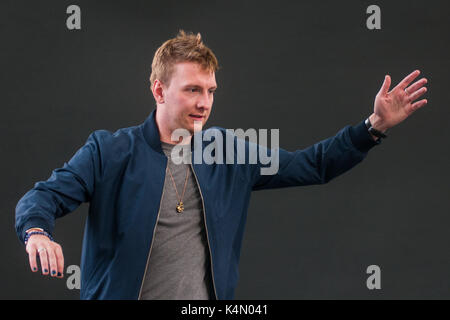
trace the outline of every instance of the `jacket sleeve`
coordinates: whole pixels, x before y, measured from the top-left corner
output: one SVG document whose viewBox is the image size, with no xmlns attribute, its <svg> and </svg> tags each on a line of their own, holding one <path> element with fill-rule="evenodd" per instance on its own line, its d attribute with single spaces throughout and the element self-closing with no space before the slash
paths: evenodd
<svg viewBox="0 0 450 320">
<path fill-rule="evenodd" d="M 96 182 L 100 174 L 100 156 L 98 140 L 95 132 L 88 137 L 86 142 L 74 155 L 69 161 L 64 163 L 63 167 L 55 169 L 48 180 L 37 182 L 32 189 L 27 192 L 17 203 L 15 215 L 15 224 L 17 235 L 22 242 L 24 241 L 25 231 L 32 227 L 38 227 L 43 229 L 51 234 L 54 228 L 55 219 L 73 211 L 78 208 L 81 203 L 90 201 L 94 191 Z"/>
<path fill-rule="evenodd" d="M 279 148 L 279 167 L 277 173 L 270 175 L 261 174 L 261 169 L 265 167 L 258 162 L 256 169 L 253 173 L 253 181 L 252 190 L 257 190 L 295 186 L 301 186 L 319 184 L 324 184 L 341 174 L 347 171 L 363 160 L 370 149 L 376 145 L 381 143 L 381 140 L 374 141 L 367 129 L 363 121 L 354 126 L 347 126 L 342 129 L 334 136 L 321 141 L 305 149 L 290 152 Z M 278 149 L 266 149 L 263 151 L 271 155 Z"/>
</svg>

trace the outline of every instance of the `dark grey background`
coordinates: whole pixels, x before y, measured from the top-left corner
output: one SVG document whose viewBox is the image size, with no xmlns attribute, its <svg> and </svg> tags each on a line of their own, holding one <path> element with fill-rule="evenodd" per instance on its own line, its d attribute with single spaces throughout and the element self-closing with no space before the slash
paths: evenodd
<svg viewBox="0 0 450 320">
<path fill-rule="evenodd" d="M 449 167 L 449 57 L 450 5 L 444 1 L 162 1 L 42 1 L 2 0 L 0 5 L 1 65 L 1 171 L 0 194 L 1 230 L 0 299 L 78 299 L 80 291 L 67 289 L 65 280 L 53 279 L 29 272 L 27 256 L 14 231 L 14 211 L 18 200 L 38 181 L 47 179 L 53 169 L 60 167 L 82 146 L 91 132 L 97 129 L 114 130 L 142 123 L 155 106 L 148 81 L 154 51 L 181 28 L 201 33 L 205 42 L 216 54 L 222 68 L 216 75 L 219 88 L 209 124 L 226 128 L 280 128 L 280 146 L 289 150 L 303 148 L 334 134 L 346 125 L 359 123 L 372 112 L 374 99 L 386 74 L 392 75 L 393 85 L 418 67 L 429 80 L 428 105 L 390 131 L 388 139 L 369 153 L 365 161 L 349 172 L 325 185 L 255 192 L 252 197 L 240 265 L 241 276 L 236 293 L 237 299 L 387 299 L 450 298 L 450 240 Z M 63 247 L 66 265 L 80 265 L 82 234 L 88 205 L 84 203 L 78 210 L 57 221 L 54 237 Z M 82 30 L 70 32 L 66 27 L 66 7 L 71 4 L 80 5 L 82 14 Z M 382 9 L 382 29 L 373 31 L 366 29 L 366 8 L 373 3 Z M 369 291 L 366 286 L 366 268 L 373 264 L 380 266 L 382 289 Z"/>
</svg>

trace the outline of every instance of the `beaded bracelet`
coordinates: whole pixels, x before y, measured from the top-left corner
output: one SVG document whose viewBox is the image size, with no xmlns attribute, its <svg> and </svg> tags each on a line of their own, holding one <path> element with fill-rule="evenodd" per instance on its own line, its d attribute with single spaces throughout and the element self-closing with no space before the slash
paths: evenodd
<svg viewBox="0 0 450 320">
<path fill-rule="evenodd" d="M 52 241 L 54 241 L 54 240 L 50 234 L 44 231 L 31 231 L 27 233 L 26 234 L 24 241 L 25 245 L 26 245 L 31 235 L 37 234 L 46 236 L 47 237 Z"/>
</svg>

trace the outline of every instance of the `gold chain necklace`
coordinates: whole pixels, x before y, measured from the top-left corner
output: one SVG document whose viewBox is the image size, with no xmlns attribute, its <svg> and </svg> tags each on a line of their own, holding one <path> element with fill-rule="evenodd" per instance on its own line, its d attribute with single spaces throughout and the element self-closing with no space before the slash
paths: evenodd
<svg viewBox="0 0 450 320">
<path fill-rule="evenodd" d="M 176 206 L 176 210 L 179 214 L 180 213 L 184 211 L 184 207 L 183 200 L 182 202 L 184 196 L 188 179 L 189 166 L 187 166 L 185 182 L 182 196 L 180 197 L 178 192 L 176 186 L 172 173 L 169 166 L 167 167 L 173 183 L 177 196 L 178 200 L 178 205 Z"/>
</svg>

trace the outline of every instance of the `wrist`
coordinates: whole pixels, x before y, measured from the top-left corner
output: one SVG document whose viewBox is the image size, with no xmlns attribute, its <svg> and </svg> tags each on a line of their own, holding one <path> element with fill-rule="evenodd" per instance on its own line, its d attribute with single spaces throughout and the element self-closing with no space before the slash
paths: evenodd
<svg viewBox="0 0 450 320">
<path fill-rule="evenodd" d="M 373 128 L 383 133 L 385 133 L 389 128 L 383 119 L 374 113 L 373 113 L 369 116 L 369 120 L 371 124 L 372 128 Z"/>
<path fill-rule="evenodd" d="M 387 135 L 383 132 L 374 128 L 370 120 L 370 117 L 368 117 L 364 122 L 365 125 L 368 131 L 368 132 L 372 138 L 372 139 L 378 143 L 381 141 L 377 141 L 381 138 L 387 138 Z"/>
<path fill-rule="evenodd" d="M 28 233 L 32 231 L 44 231 L 44 229 L 36 227 L 32 227 L 34 228 L 30 228 L 25 231 L 25 233 Z"/>
<path fill-rule="evenodd" d="M 28 241 L 32 235 L 41 235 L 47 237 L 50 241 L 54 241 L 53 237 L 48 233 L 46 231 L 34 230 L 32 229 L 41 229 L 39 228 L 31 228 L 26 231 L 26 234 L 24 240 L 24 244 L 27 245 Z"/>
</svg>

